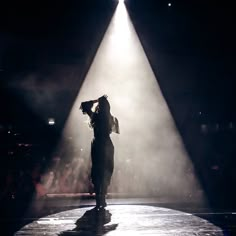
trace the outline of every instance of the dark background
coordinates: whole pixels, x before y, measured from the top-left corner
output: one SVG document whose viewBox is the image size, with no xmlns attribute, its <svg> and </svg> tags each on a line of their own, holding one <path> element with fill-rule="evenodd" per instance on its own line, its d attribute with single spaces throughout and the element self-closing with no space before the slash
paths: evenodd
<svg viewBox="0 0 236 236">
<path fill-rule="evenodd" d="M 0 7 L 0 129 L 1 187 L 2 191 L 1 200 L 6 201 L 12 200 L 12 192 L 6 194 L 7 176 L 18 171 L 30 171 L 39 163 L 43 163 L 41 169 L 42 173 L 52 158 L 52 153 L 59 139 L 65 121 L 75 98 L 116 7 L 117 1 L 105 0 L 29 1 L 7 1 Z M 235 168 L 235 158 L 236 150 L 235 146 L 236 124 L 235 101 L 235 39 L 234 10 L 230 2 L 224 1 L 219 2 L 203 0 L 194 1 L 169 1 L 173 5 L 168 8 L 168 1 L 160 0 L 127 0 L 126 5 L 132 21 L 166 100 L 169 106 L 197 172 L 200 181 L 212 206 L 234 207 L 236 194 L 234 187 L 236 179 Z M 50 127 L 47 122 L 49 117 L 55 118 L 56 124 Z M 16 194 L 14 199 L 22 195 Z"/>
</svg>

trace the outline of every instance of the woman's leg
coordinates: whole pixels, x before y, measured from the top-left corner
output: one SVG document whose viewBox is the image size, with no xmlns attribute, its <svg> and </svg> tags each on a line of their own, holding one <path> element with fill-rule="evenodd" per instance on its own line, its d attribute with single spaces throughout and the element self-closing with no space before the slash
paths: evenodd
<svg viewBox="0 0 236 236">
<path fill-rule="evenodd" d="M 100 187 L 96 185 L 94 185 L 95 194 L 96 204 L 96 208 L 99 208 L 101 204 L 101 200 Z"/>
<path fill-rule="evenodd" d="M 101 207 L 106 207 L 107 206 L 105 198 L 106 198 L 107 188 L 108 187 L 106 183 L 103 183 L 101 187 L 101 199 L 100 197 L 101 203 L 100 201 Z"/>
</svg>

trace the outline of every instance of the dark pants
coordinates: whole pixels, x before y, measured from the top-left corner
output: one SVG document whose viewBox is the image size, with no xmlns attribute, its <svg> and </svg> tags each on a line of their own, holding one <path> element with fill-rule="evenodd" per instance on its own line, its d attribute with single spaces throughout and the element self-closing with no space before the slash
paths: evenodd
<svg viewBox="0 0 236 236">
<path fill-rule="evenodd" d="M 108 186 L 109 186 L 114 167 L 114 147 L 111 140 L 109 136 L 105 138 L 94 138 L 91 149 L 92 165 L 91 176 L 94 187 L 94 188 L 96 195 L 96 202 L 97 206 L 104 206 L 105 204 L 105 194 L 106 196 Z"/>
</svg>

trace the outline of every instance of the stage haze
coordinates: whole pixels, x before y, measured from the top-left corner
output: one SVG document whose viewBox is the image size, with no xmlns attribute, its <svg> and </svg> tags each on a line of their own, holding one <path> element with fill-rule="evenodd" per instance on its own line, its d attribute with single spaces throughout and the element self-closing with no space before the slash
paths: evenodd
<svg viewBox="0 0 236 236">
<path fill-rule="evenodd" d="M 107 93 L 111 108 L 111 113 L 119 119 L 120 133 L 111 135 L 115 148 L 115 167 L 109 192 L 112 193 L 127 194 L 131 196 L 154 196 L 182 201 L 195 199 L 200 202 L 204 200 L 204 194 L 195 175 L 194 167 L 189 158 L 166 102 L 148 60 L 130 19 L 124 3 L 120 2 L 105 34 L 79 92 L 65 126 L 60 144 L 55 152 L 65 156 L 69 159 L 84 158 L 88 170 L 90 163 L 90 147 L 93 136 L 93 131 L 89 126 L 89 118 L 81 113 L 80 106 L 81 102 L 95 99 Z"/>
</svg>

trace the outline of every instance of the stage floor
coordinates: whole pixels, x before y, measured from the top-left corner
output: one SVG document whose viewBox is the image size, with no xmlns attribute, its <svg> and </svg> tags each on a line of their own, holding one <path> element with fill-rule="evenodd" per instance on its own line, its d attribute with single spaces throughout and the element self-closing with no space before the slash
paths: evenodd
<svg viewBox="0 0 236 236">
<path fill-rule="evenodd" d="M 8 236 L 51 235 L 59 235 L 64 236 L 68 235 L 91 236 L 107 235 L 109 236 L 120 235 L 118 236 L 153 235 L 159 236 L 166 235 L 184 236 L 195 235 L 201 236 L 214 235 L 222 235 L 227 236 L 236 235 L 236 210 L 233 206 L 229 208 L 211 208 L 205 204 L 192 201 L 178 203 L 169 199 L 151 198 L 137 198 L 110 196 L 107 200 L 108 205 L 105 211 L 97 212 L 93 211 L 95 200 L 93 196 L 51 196 L 42 199 L 25 202 L 21 200 L 12 200 L 2 205 L 0 224 L 0 235 Z"/>
<path fill-rule="evenodd" d="M 110 205 L 104 210 L 97 211 L 92 207 L 83 207 L 71 210 L 64 211 L 44 217 L 40 218 L 25 226 L 15 233 L 16 236 L 36 235 L 60 235 L 64 236 L 68 235 L 89 236 L 103 235 L 112 236 L 146 236 L 168 236 L 187 236 L 191 235 L 204 236 L 208 235 L 221 236 L 226 235 L 220 227 L 215 225 L 209 221 L 193 214 L 177 210 L 170 209 L 162 207 L 146 205 L 124 205 Z"/>
</svg>

